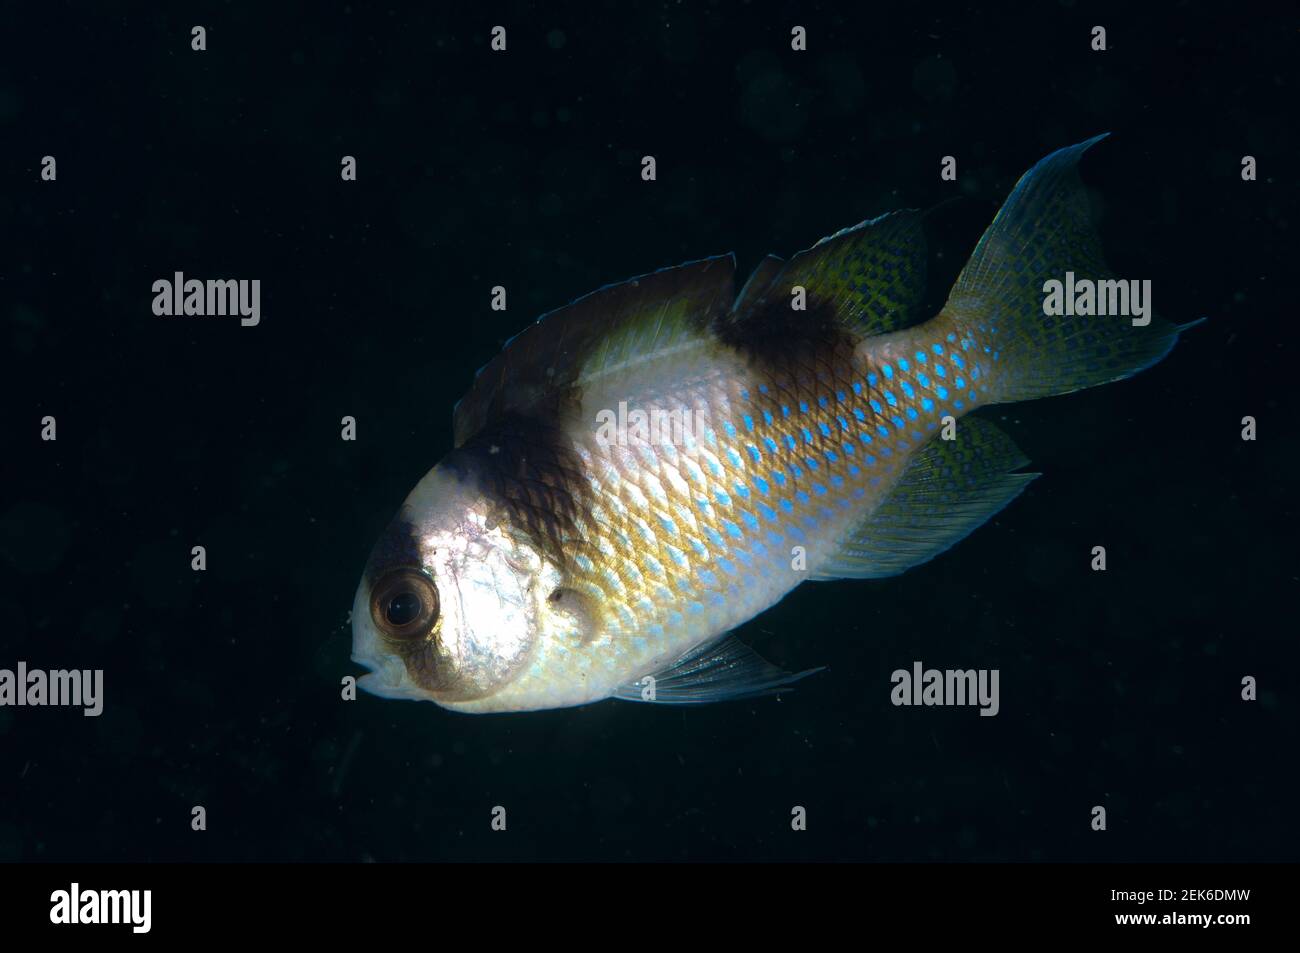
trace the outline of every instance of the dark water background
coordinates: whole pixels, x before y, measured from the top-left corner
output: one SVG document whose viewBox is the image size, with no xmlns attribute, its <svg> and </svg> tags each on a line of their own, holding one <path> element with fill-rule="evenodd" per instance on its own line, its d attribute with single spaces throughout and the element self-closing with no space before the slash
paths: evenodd
<svg viewBox="0 0 1300 953">
<path fill-rule="evenodd" d="M 1296 441 L 1296 18 L 1240 6 L 1109 9 L 1044 2 L 1018 13 L 897 4 L 430 5 L 425 8 L 202 4 L 197 12 L 113 13 L 57 4 L 8 12 L 0 50 L 0 325 L 6 383 L 0 535 L 0 666 L 105 668 L 106 712 L 0 708 L 0 859 L 567 859 L 1248 860 L 1297 858 Z M 536 315 L 604 284 L 681 261 L 734 250 L 745 273 L 767 252 L 788 254 L 844 226 L 897 207 L 945 205 L 932 238 L 931 302 L 935 307 L 1014 180 L 1042 155 L 1106 129 L 1114 134 L 1083 163 L 1115 271 L 1153 281 L 1157 310 L 1178 322 L 1209 316 L 1162 365 L 1130 381 L 1061 398 L 982 411 L 1006 427 L 1045 475 L 997 519 L 940 559 L 890 581 L 807 585 L 740 632 L 778 664 L 829 668 L 784 698 L 687 710 L 617 703 L 518 716 L 458 716 L 429 705 L 338 697 L 351 665 L 347 610 L 370 545 L 411 487 L 451 445 L 451 408 L 481 364 Z M 1001 670 L 1001 713 L 892 707 L 889 674 L 914 662 Z M 262 322 L 153 316 L 151 282 L 174 273 L 262 280 Z M 507 54 L 486 50 L 495 23 L 509 28 Z M 958 157 L 958 183 L 939 181 L 940 156 Z M 359 181 L 340 182 L 340 156 L 358 157 Z M 42 415 L 58 417 L 58 442 L 37 439 Z M 809 29 L 809 52 L 788 49 L 793 24 Z M 208 52 L 189 50 L 192 24 L 208 27 Z M 1089 28 L 1107 26 L 1110 50 L 1091 52 Z M 490 287 L 509 288 L 508 312 L 489 310 Z M 1258 157 L 1259 182 L 1240 181 L 1242 155 Z M 1258 702 L 1238 699 L 1243 675 L 1260 679 Z M 659 181 L 641 182 L 639 158 L 657 156 Z M 1090 572 L 1089 550 L 1106 545 L 1110 570 Z M 508 807 L 508 832 L 488 830 L 493 805 Z M 808 808 L 809 831 L 790 832 L 791 806 Z M 338 438 L 343 414 L 360 421 L 356 444 Z M 58 158 L 57 183 L 38 181 L 44 154 Z M 189 570 L 192 545 L 207 546 L 209 571 Z M 1107 806 L 1109 830 L 1090 831 L 1090 808 Z M 1259 441 L 1240 440 L 1242 416 L 1258 417 Z M 194 804 L 207 807 L 209 831 L 190 831 Z"/>
</svg>

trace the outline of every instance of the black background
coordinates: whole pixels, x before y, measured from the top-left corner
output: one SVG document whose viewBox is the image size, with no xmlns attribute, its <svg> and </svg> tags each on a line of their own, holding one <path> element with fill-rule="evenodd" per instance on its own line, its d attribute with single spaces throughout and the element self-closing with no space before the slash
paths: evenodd
<svg viewBox="0 0 1300 953">
<path fill-rule="evenodd" d="M 6 12 L 0 55 L 0 335 L 4 343 L 4 490 L 0 513 L 0 667 L 105 668 L 106 712 L 96 720 L 62 709 L 0 709 L 0 860 L 592 859 L 1229 860 L 1296 858 L 1295 435 L 1295 19 L 1243 6 L 935 8 L 928 4 L 436 4 L 417 10 L 354 3 L 126 8 L 49 4 Z M 667 265 L 734 249 L 742 270 L 893 207 L 945 205 L 931 252 L 935 307 L 1016 177 L 1047 152 L 1108 129 L 1084 162 L 1110 261 L 1121 276 L 1152 279 L 1157 310 L 1179 323 L 1208 315 L 1163 364 L 1131 381 L 1062 398 L 991 409 L 1045 475 L 997 519 L 940 559 L 890 581 L 804 586 L 740 634 L 787 667 L 829 666 L 786 697 L 691 710 L 615 703 L 523 716 L 459 716 L 428 705 L 339 697 L 351 645 L 346 613 L 369 547 L 411 487 L 451 445 L 450 410 L 479 367 L 532 318 L 598 286 Z M 889 673 L 913 662 L 1001 669 L 1001 713 L 891 707 Z M 153 316 L 151 283 L 180 269 L 189 277 L 261 279 L 263 322 Z M 1108 547 L 1109 571 L 1088 571 L 1091 546 Z M 1242 676 L 1260 679 L 1260 701 L 1239 700 Z M 493 25 L 508 27 L 508 52 L 488 51 Z M 939 181 L 941 156 L 957 156 L 959 181 Z M 491 286 L 509 289 L 509 311 L 489 310 Z M 341 156 L 357 156 L 359 181 L 340 181 Z M 808 53 L 790 51 L 792 25 L 808 28 Z M 358 418 L 359 441 L 340 441 L 341 416 Z M 508 808 L 508 832 L 489 831 L 492 806 Z M 58 181 L 39 181 L 41 156 L 57 157 Z M 794 804 L 809 809 L 809 831 L 790 832 Z M 39 441 L 44 414 L 58 418 L 58 442 Z M 1109 50 L 1090 51 L 1092 25 L 1107 26 Z M 1259 441 L 1240 440 L 1243 415 L 1259 418 Z M 1240 180 L 1244 154 L 1258 157 L 1259 181 Z M 207 52 L 189 49 L 194 23 L 208 28 Z M 194 544 L 207 547 L 209 570 L 189 570 Z M 1095 804 L 1108 807 L 1108 831 L 1089 829 Z M 208 809 L 208 831 L 189 829 L 194 804 Z M 658 182 L 640 180 L 645 154 L 657 157 Z"/>
</svg>

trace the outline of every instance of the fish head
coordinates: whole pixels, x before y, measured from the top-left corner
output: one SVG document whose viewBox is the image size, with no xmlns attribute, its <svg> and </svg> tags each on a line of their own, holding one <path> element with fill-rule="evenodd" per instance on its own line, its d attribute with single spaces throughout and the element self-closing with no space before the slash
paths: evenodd
<svg viewBox="0 0 1300 953">
<path fill-rule="evenodd" d="M 446 708 L 470 711 L 517 710 L 528 706 L 509 690 L 526 670 L 553 611 L 547 596 L 554 589 L 558 570 L 526 536 L 516 530 L 474 476 L 444 462 L 429 472 L 413 490 L 374 548 L 355 595 L 352 614 L 353 660 L 371 670 L 358 681 L 365 690 L 384 697 L 431 700 Z"/>
</svg>

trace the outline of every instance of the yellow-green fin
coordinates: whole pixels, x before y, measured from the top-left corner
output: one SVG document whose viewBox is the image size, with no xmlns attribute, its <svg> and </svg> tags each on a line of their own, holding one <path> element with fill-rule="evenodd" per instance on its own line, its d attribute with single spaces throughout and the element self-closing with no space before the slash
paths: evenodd
<svg viewBox="0 0 1300 953">
<path fill-rule="evenodd" d="M 915 210 L 899 210 L 869 220 L 826 237 L 811 248 L 795 255 L 776 272 L 779 261 L 770 256 L 758 268 L 729 319 L 726 336 L 742 341 L 746 336 L 773 337 L 785 334 L 800 336 L 803 328 L 820 323 L 836 325 L 857 336 L 871 336 L 894 331 L 913 323 L 925 286 L 926 247 L 921 227 L 921 215 Z M 798 287 L 804 289 L 803 311 L 794 307 Z"/>
<path fill-rule="evenodd" d="M 914 458 L 887 499 L 848 536 L 838 553 L 812 575 L 812 579 L 873 578 L 895 575 L 938 556 L 979 527 L 1019 494 L 1039 474 L 1010 472 L 1029 462 L 1010 439 L 993 424 L 968 416 L 959 422 L 955 439 L 947 442 L 936 435 Z"/>
</svg>

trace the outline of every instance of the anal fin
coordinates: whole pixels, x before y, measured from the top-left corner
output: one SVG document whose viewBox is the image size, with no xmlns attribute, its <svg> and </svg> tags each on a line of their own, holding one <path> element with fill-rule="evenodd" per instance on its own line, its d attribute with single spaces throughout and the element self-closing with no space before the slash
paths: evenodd
<svg viewBox="0 0 1300 953">
<path fill-rule="evenodd" d="M 794 682 L 822 670 L 817 667 L 793 674 L 768 662 L 732 634 L 692 650 L 650 677 L 620 687 L 612 696 L 623 700 L 673 704 L 701 704 L 750 698 L 773 694 L 789 689 Z"/>
<path fill-rule="evenodd" d="M 1039 474 L 1009 472 L 1029 462 L 1011 440 L 993 424 L 968 416 L 958 424 L 956 439 L 947 442 L 936 436 L 918 453 L 888 497 L 846 539 L 841 549 L 810 577 L 816 580 L 848 578 L 877 578 L 895 575 L 929 560 L 956 544 L 1008 504 Z"/>
</svg>

